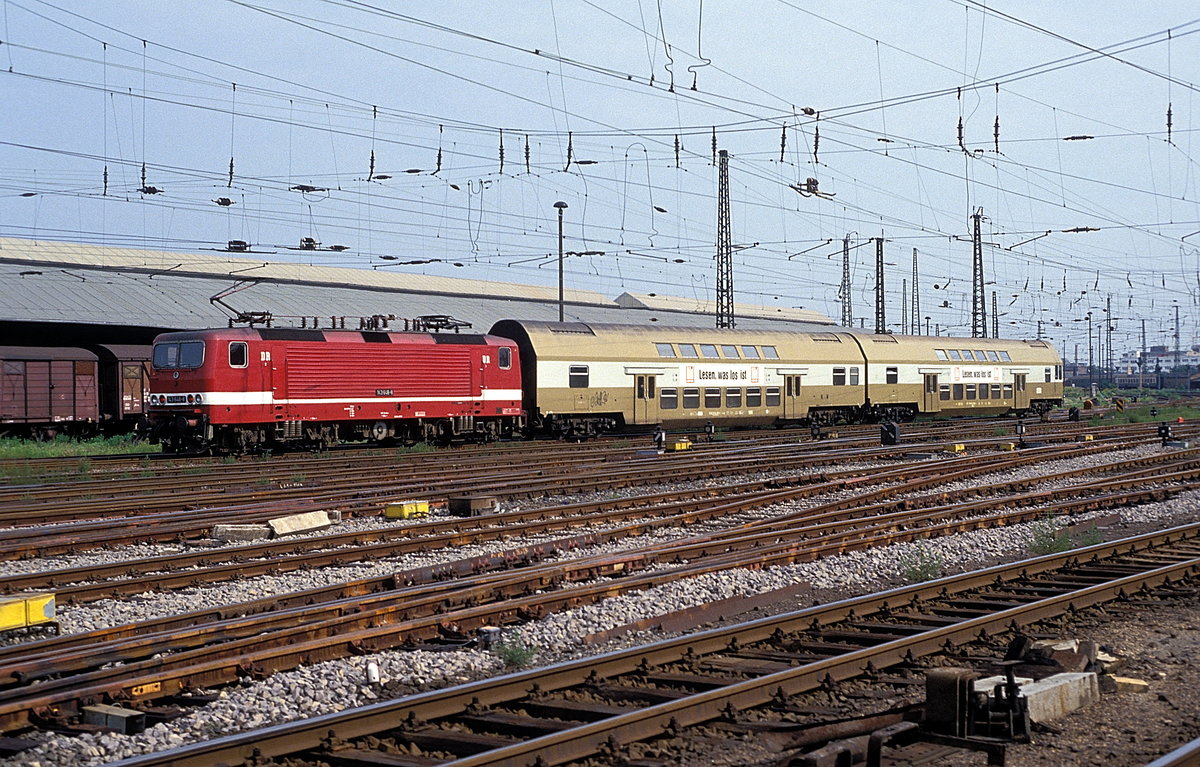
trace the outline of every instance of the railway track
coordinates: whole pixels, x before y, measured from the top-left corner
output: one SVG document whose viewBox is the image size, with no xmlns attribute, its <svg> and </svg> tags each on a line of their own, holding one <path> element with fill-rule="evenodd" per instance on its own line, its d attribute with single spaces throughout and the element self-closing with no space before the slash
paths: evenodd
<svg viewBox="0 0 1200 767">
<path fill-rule="evenodd" d="M 1020 492 L 1030 479 L 972 488 L 952 504 L 942 492 L 921 500 L 896 496 L 1005 465 L 998 460 L 1029 461 L 1035 456 L 1005 454 L 986 469 L 964 460 L 960 471 L 912 479 L 913 466 L 892 476 L 909 482 L 863 492 L 789 515 L 692 538 L 630 550 L 622 554 L 578 557 L 563 563 L 529 564 L 547 551 L 566 550 L 596 539 L 559 540 L 541 552 L 524 550 L 350 584 L 206 612 L 0 649 L 0 728 L 9 730 L 30 724 L 66 721 L 84 705 L 109 700 L 153 701 L 189 689 L 234 681 L 246 673 L 262 674 L 334 657 L 416 641 L 436 641 L 451 630 L 457 637 L 485 625 L 502 625 L 676 580 L 748 566 L 759 567 L 814 560 L 837 553 L 1029 520 L 1050 513 L 1124 505 L 1200 486 L 1196 455 L 1176 456 L 1180 461 L 1147 460 L 1145 466 L 1123 462 L 1121 475 L 1052 491 Z M 709 514 L 724 515 L 767 500 L 777 501 L 792 491 L 773 490 L 761 496 L 710 503 Z M 1173 490 L 1147 487 L 1150 468 L 1159 469 L 1153 480 L 1171 482 Z M 647 529 L 642 519 L 613 534 L 628 535 Z M 600 576 L 609 578 L 604 582 L 570 586 Z M 455 581 L 438 580 L 450 574 L 468 574 Z M 1009 494 L 980 501 L 988 492 Z M 1000 506 L 1002 510 L 984 514 L 988 506 Z"/>
<path fill-rule="evenodd" d="M 643 455 L 551 456 L 544 462 L 533 461 L 447 465 L 435 461 L 425 464 L 358 467 L 352 472 L 335 469 L 324 479 L 296 475 L 267 484 L 247 482 L 243 476 L 186 479 L 190 494 L 174 495 L 156 483 L 106 484 L 103 498 L 75 486 L 58 487 L 41 499 L 0 497 L 0 524 L 16 525 L 0 531 L 0 560 L 51 555 L 119 542 L 158 541 L 204 537 L 215 523 L 257 522 L 290 513 L 336 508 L 347 514 L 378 514 L 385 502 L 403 497 L 484 493 L 508 500 L 533 498 L 566 491 L 583 492 L 651 484 L 666 474 L 682 480 L 698 480 L 761 471 L 766 465 L 773 472 L 797 471 L 848 461 L 885 460 L 923 449 L 936 450 L 945 443 L 911 444 L 889 448 L 786 442 L 771 444 L 714 443 L 699 450 L 667 456 Z M 1145 424 L 1103 431 L 1101 441 L 1137 437 L 1151 443 L 1157 439 Z M 1049 443 L 1072 442 L 1076 435 L 1066 430 L 1044 440 Z M 993 446 L 1002 439 L 992 435 L 977 442 L 976 447 Z M 29 519 L 39 519 L 42 525 L 28 525 Z M 51 502 L 69 496 L 75 500 Z"/>
<path fill-rule="evenodd" d="M 754 728 L 740 713 L 752 709 L 786 711 L 791 697 L 826 685 L 912 664 L 915 660 L 987 635 L 1001 634 L 1060 614 L 1173 587 L 1200 575 L 1200 523 L 1054 555 L 1046 556 L 666 640 L 624 650 L 235 735 L 121 762 L 122 767 L 207 765 L 288 758 L 290 764 L 402 764 L 505 765 L 562 764 L 604 753 L 619 753 L 630 744 L 722 718 L 729 726 Z"/>
<path fill-rule="evenodd" d="M 155 590 L 179 589 L 261 574 L 379 559 L 417 551 L 429 551 L 499 538 L 529 538 L 593 528 L 600 524 L 612 526 L 643 522 L 608 534 L 596 533 L 584 538 L 594 543 L 637 533 L 656 526 L 689 525 L 739 510 L 836 491 L 856 491 L 850 504 L 864 504 L 873 497 L 881 503 L 868 511 L 879 514 L 892 508 L 881 502 L 885 497 L 909 493 L 954 479 L 1004 471 L 1018 466 L 1116 450 L 1126 442 L 1088 447 L 1051 447 L 1015 453 L 986 454 L 939 461 L 939 476 L 931 480 L 929 462 L 906 462 L 889 469 L 856 469 L 703 487 L 692 491 L 674 491 L 461 519 L 447 519 L 372 530 L 205 550 L 102 565 L 0 576 L 0 594 L 39 588 L 55 588 L 60 603 L 79 603 Z M 1041 477 L 1038 482 L 1062 481 L 1072 477 L 1145 468 L 1151 478 L 1168 464 L 1181 471 L 1200 462 L 1200 450 L 1186 450 Z M 947 502 L 1033 485 L 1029 481 L 1003 483 L 939 494 L 938 501 Z M 561 550 L 562 546 L 548 543 L 523 555 L 532 558 Z M 883 491 L 865 497 L 863 488 L 875 485 L 883 486 Z"/>
</svg>

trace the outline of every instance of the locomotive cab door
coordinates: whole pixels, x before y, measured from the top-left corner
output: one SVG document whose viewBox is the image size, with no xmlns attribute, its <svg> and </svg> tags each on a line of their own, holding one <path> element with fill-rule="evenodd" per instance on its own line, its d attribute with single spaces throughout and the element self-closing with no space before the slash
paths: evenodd
<svg viewBox="0 0 1200 767">
<path fill-rule="evenodd" d="M 924 381 L 923 392 L 923 402 L 922 411 L 929 413 L 937 412 L 940 410 L 939 391 L 939 376 L 936 374 L 925 373 L 923 376 Z"/>
<path fill-rule="evenodd" d="M 659 418 L 657 383 L 657 376 L 646 374 L 637 374 L 635 378 L 634 405 L 634 422 L 640 424 L 657 423 Z"/>
<path fill-rule="evenodd" d="M 1014 382 L 1013 386 L 1014 390 L 1014 399 L 1013 408 L 1016 410 L 1027 410 L 1030 404 L 1029 398 L 1026 386 L 1027 374 L 1021 373 L 1013 375 Z"/>
</svg>

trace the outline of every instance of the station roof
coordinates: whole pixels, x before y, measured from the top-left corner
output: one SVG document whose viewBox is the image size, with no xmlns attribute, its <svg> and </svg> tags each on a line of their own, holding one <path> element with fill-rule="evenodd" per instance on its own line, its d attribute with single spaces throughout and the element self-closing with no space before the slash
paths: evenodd
<svg viewBox="0 0 1200 767">
<path fill-rule="evenodd" d="M 183 329 L 224 326 L 230 315 L 210 301 L 211 296 L 239 287 L 223 300 L 240 311 L 270 311 L 278 325 L 299 324 L 299 317 L 318 317 L 325 326 L 331 316 L 347 317 L 346 327 L 357 326 L 358 318 L 380 315 L 408 318 L 424 315 L 449 315 L 483 329 L 503 318 L 555 321 L 558 316 L 557 288 L 359 268 L 320 266 L 265 260 L 264 256 L 218 252 L 206 254 L 151 250 L 50 241 L 0 238 L 0 322 L 36 322 L 136 326 Z M 615 301 L 595 291 L 565 290 L 565 314 L 568 321 L 710 325 L 713 321 L 711 305 L 690 299 L 625 293 Z M 827 328 L 834 323 L 814 311 L 737 305 L 738 326 L 752 327 Z"/>
</svg>

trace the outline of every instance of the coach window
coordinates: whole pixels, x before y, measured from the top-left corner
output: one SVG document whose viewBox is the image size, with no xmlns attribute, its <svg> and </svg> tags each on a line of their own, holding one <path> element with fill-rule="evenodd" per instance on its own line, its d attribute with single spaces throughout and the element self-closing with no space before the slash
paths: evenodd
<svg viewBox="0 0 1200 767">
<path fill-rule="evenodd" d="M 758 350 L 755 346 L 746 345 L 741 347 L 743 355 L 746 359 L 759 359 L 760 357 Z"/>
<path fill-rule="evenodd" d="M 941 384 L 939 387 L 939 399 L 942 401 L 949 401 L 951 398 L 950 385 L 946 384 Z"/>
<path fill-rule="evenodd" d="M 887 367 L 885 371 L 885 382 L 888 384 L 898 384 L 898 367 Z"/>
<path fill-rule="evenodd" d="M 779 359 L 779 355 L 775 346 L 762 346 L 763 357 L 766 359 Z"/>
<path fill-rule="evenodd" d="M 704 391 L 704 407 L 707 409 L 717 409 L 721 407 L 721 390 L 718 388 L 706 388 Z"/>
<path fill-rule="evenodd" d="M 859 367 L 850 367 L 849 370 L 849 386 L 855 386 L 859 385 Z"/>
<path fill-rule="evenodd" d="M 1000 399 L 1002 390 L 1000 384 L 991 384 L 991 397 L 994 399 Z"/>
<path fill-rule="evenodd" d="M 963 361 L 974 361 L 974 357 L 971 350 L 963 349 L 965 350 L 961 350 L 961 353 Z"/>
<path fill-rule="evenodd" d="M 746 407 L 760 407 L 762 404 L 762 390 L 758 387 L 750 387 L 746 389 L 745 400 Z"/>
<path fill-rule="evenodd" d="M 1045 368 L 1044 371 L 1045 378 L 1045 382 L 1050 382 L 1053 380 L 1052 375 L 1052 368 Z"/>
<path fill-rule="evenodd" d="M 248 355 L 247 344 L 244 342 L 231 342 L 229 345 L 229 364 L 231 368 L 245 368 L 248 364 Z"/>
<path fill-rule="evenodd" d="M 698 388 L 683 388 L 682 405 L 684 409 L 698 409 L 700 406 L 700 393 Z"/>
<path fill-rule="evenodd" d="M 710 344 L 700 344 L 700 351 L 703 358 L 718 358 L 719 356 L 716 345 Z"/>
<path fill-rule="evenodd" d="M 949 349 L 948 352 L 951 361 L 961 361 L 961 356 L 958 350 L 954 349 Z"/>
<path fill-rule="evenodd" d="M 589 368 L 585 365 L 573 365 L 569 367 L 569 388 L 589 388 Z"/>
<path fill-rule="evenodd" d="M 726 390 L 726 408 L 740 408 L 742 405 L 742 392 L 741 388 L 730 388 Z"/>
<path fill-rule="evenodd" d="M 500 347 L 498 351 L 498 366 L 502 369 L 511 369 L 512 359 L 511 348 L 507 347 Z"/>
<path fill-rule="evenodd" d="M 667 343 L 656 343 L 655 345 L 659 356 L 665 358 L 673 358 L 676 356 L 671 344 Z"/>
<path fill-rule="evenodd" d="M 1001 350 L 999 353 L 1002 361 L 1007 362 L 1011 362 L 1011 358 L 1009 353 L 1007 351 Z"/>
<path fill-rule="evenodd" d="M 953 384 L 953 400 L 962 400 L 964 393 L 964 384 Z"/>
<path fill-rule="evenodd" d="M 721 353 L 724 358 L 739 359 L 740 355 L 738 349 L 735 345 L 721 345 Z"/>
<path fill-rule="evenodd" d="M 999 356 L 997 352 L 993 350 L 988 350 L 987 353 L 989 361 L 995 362 L 999 362 Z"/>
<path fill-rule="evenodd" d="M 935 354 L 938 360 L 942 361 L 946 361 L 948 358 L 945 350 L 941 349 L 935 349 Z"/>
<path fill-rule="evenodd" d="M 1003 396 L 1004 399 L 1012 399 L 1013 395 L 1013 388 L 1012 384 L 1004 384 L 1002 388 Z"/>
<path fill-rule="evenodd" d="M 975 350 L 975 357 L 976 361 L 982 362 L 987 361 L 987 356 L 983 350 Z"/>
<path fill-rule="evenodd" d="M 666 410 L 672 410 L 678 408 L 678 396 L 676 388 L 662 388 L 660 391 L 660 408 Z"/>
<path fill-rule="evenodd" d="M 768 407 L 775 406 L 779 406 L 781 403 L 780 387 L 768 387 L 766 390 L 766 397 L 765 402 Z"/>
<path fill-rule="evenodd" d="M 972 384 L 965 385 L 965 399 L 970 400 L 976 399 L 976 385 Z"/>
<path fill-rule="evenodd" d="M 835 386 L 844 386 L 846 383 L 846 369 L 843 367 L 834 367 L 832 370 L 832 384 Z"/>
<path fill-rule="evenodd" d="M 694 358 L 698 357 L 695 346 L 692 344 L 679 344 L 678 346 L 681 357 L 688 358 Z"/>
</svg>

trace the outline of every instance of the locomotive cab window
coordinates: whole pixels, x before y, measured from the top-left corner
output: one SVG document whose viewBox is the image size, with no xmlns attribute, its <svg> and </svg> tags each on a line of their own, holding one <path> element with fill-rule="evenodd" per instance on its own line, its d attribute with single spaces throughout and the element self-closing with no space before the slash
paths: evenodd
<svg viewBox="0 0 1200 767">
<path fill-rule="evenodd" d="M 156 369 L 194 369 L 202 366 L 204 359 L 204 343 L 200 341 L 186 341 L 188 342 L 164 343 L 156 344 L 153 348 L 153 364 Z"/>
<path fill-rule="evenodd" d="M 245 368 L 248 364 L 248 345 L 244 342 L 231 342 L 229 345 L 229 366 L 232 368 Z"/>
<path fill-rule="evenodd" d="M 665 343 L 657 343 L 655 344 L 658 356 L 665 358 L 673 358 L 676 356 L 671 344 Z"/>
<path fill-rule="evenodd" d="M 705 358 L 717 358 L 719 357 L 716 345 L 710 344 L 700 344 L 700 349 L 701 355 Z"/>
<path fill-rule="evenodd" d="M 589 368 L 585 365 L 571 365 L 569 368 L 569 388 L 588 388 L 589 384 Z"/>
<path fill-rule="evenodd" d="M 498 360 L 498 366 L 502 369 L 510 369 L 512 362 L 512 350 L 508 347 L 500 347 L 497 354 Z"/>
<path fill-rule="evenodd" d="M 885 371 L 886 384 L 898 384 L 898 367 L 887 367 Z"/>
<path fill-rule="evenodd" d="M 735 359 L 740 358 L 737 346 L 733 345 L 721 345 L 721 353 L 723 357 Z"/>
</svg>

